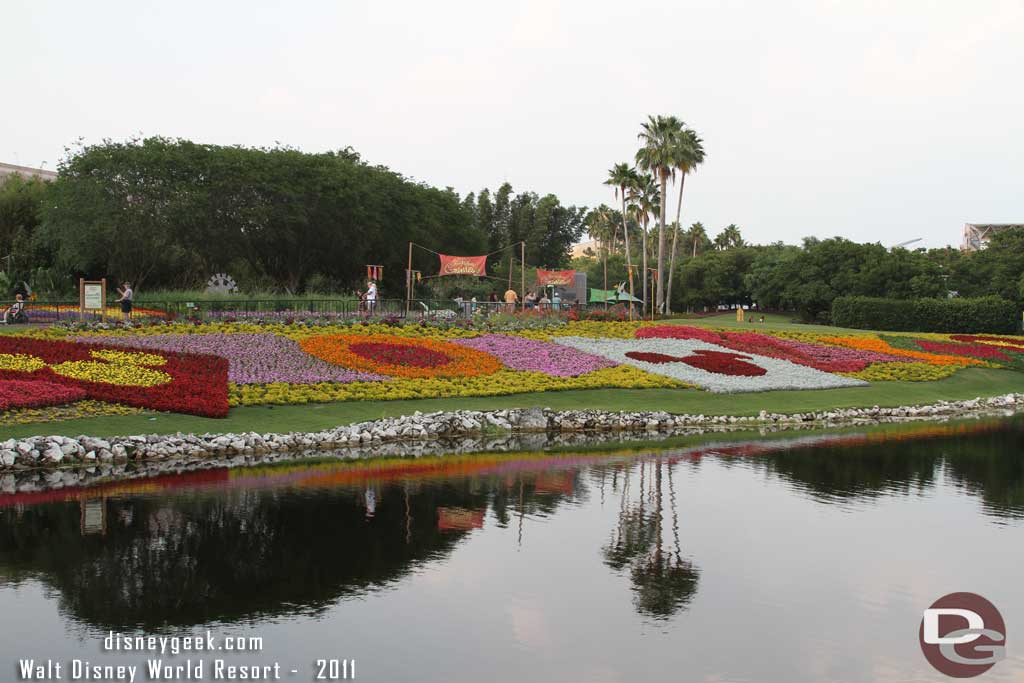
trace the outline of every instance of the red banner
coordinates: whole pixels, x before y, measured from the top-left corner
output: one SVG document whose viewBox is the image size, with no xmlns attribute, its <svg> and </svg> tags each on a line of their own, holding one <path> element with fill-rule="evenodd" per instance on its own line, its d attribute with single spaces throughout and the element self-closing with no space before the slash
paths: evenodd
<svg viewBox="0 0 1024 683">
<path fill-rule="evenodd" d="M 439 254 L 441 262 L 439 275 L 443 276 L 450 275 L 459 275 L 482 276 L 486 276 L 486 255 L 480 256 L 454 256 Z"/>
<path fill-rule="evenodd" d="M 575 270 L 568 270 L 550 271 L 538 269 L 537 274 L 537 281 L 539 286 L 549 286 L 551 285 L 572 287 L 575 283 Z"/>
</svg>

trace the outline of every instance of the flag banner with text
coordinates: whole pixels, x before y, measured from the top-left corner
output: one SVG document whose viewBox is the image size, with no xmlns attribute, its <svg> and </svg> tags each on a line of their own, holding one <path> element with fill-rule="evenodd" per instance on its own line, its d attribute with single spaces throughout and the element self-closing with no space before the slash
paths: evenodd
<svg viewBox="0 0 1024 683">
<path fill-rule="evenodd" d="M 450 275 L 459 275 L 482 276 L 486 276 L 486 255 L 480 256 L 455 256 L 439 254 L 441 263 L 439 275 L 443 276 Z"/>
<path fill-rule="evenodd" d="M 538 269 L 537 274 L 537 281 L 539 286 L 548 286 L 552 285 L 559 286 L 573 286 L 575 282 L 575 270 L 565 270 L 551 271 Z"/>
</svg>

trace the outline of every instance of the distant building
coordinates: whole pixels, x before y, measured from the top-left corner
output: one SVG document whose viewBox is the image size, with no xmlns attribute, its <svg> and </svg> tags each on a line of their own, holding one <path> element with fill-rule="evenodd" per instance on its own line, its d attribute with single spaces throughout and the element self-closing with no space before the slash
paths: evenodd
<svg viewBox="0 0 1024 683">
<path fill-rule="evenodd" d="M 43 180 L 47 181 L 51 181 L 57 178 L 57 172 L 12 164 L 9 164 L 0 162 L 0 182 L 3 182 L 7 177 L 16 173 L 26 177 L 37 176 Z"/>
<path fill-rule="evenodd" d="M 579 258 L 589 256 L 596 256 L 599 251 L 599 246 L 596 240 L 591 240 L 573 245 L 571 252 L 572 258 Z"/>
<path fill-rule="evenodd" d="M 976 251 L 984 249 L 988 246 L 989 241 L 994 234 L 1015 228 L 1024 228 L 1024 224 L 1012 224 L 1008 223 L 998 224 L 976 224 L 966 223 L 964 227 L 962 249 L 964 251 Z"/>
</svg>

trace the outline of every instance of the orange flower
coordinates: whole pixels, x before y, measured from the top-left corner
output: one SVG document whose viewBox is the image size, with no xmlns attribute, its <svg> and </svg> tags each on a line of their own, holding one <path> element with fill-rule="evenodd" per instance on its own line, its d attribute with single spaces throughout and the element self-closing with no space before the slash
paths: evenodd
<svg viewBox="0 0 1024 683">
<path fill-rule="evenodd" d="M 897 348 L 892 346 L 887 342 L 881 339 L 866 337 L 849 337 L 835 336 L 822 338 L 822 342 L 856 349 L 901 356 L 917 359 L 931 365 L 943 366 L 954 365 L 966 366 L 971 365 L 985 365 L 985 362 L 977 359 L 958 356 L 936 354 Z"/>
<path fill-rule="evenodd" d="M 503 367 L 500 361 L 493 356 L 475 349 L 438 340 L 423 338 L 410 338 L 385 335 L 341 335 L 314 336 L 301 340 L 300 345 L 305 352 L 330 363 L 352 369 L 404 378 L 446 378 L 469 377 L 493 374 Z"/>
</svg>

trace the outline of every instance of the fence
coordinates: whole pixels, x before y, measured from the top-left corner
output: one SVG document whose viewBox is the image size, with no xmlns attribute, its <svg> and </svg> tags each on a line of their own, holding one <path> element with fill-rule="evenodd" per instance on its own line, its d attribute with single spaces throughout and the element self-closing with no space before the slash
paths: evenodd
<svg viewBox="0 0 1024 683">
<path fill-rule="evenodd" d="M 297 300 L 293 299 L 239 299 L 241 300 L 151 301 L 142 300 L 135 302 L 130 318 L 134 320 L 155 319 L 175 320 L 232 321 L 251 319 L 278 319 L 284 322 L 296 319 L 331 319 L 390 318 L 424 320 L 456 319 L 490 315 L 520 310 L 520 307 L 500 302 L 483 302 L 428 299 L 416 299 L 408 307 L 405 299 L 383 299 L 371 304 L 352 299 Z M 64 321 L 75 321 L 81 318 L 78 301 L 58 302 L 26 302 L 25 309 L 29 322 L 48 324 Z M 529 310 L 567 312 L 573 309 L 584 310 L 586 305 L 572 303 L 558 304 L 534 304 Z M 124 318 L 118 304 L 106 306 L 105 317 L 109 320 L 118 320 Z M 86 320 L 100 320 L 103 316 L 98 311 L 86 313 Z"/>
</svg>

